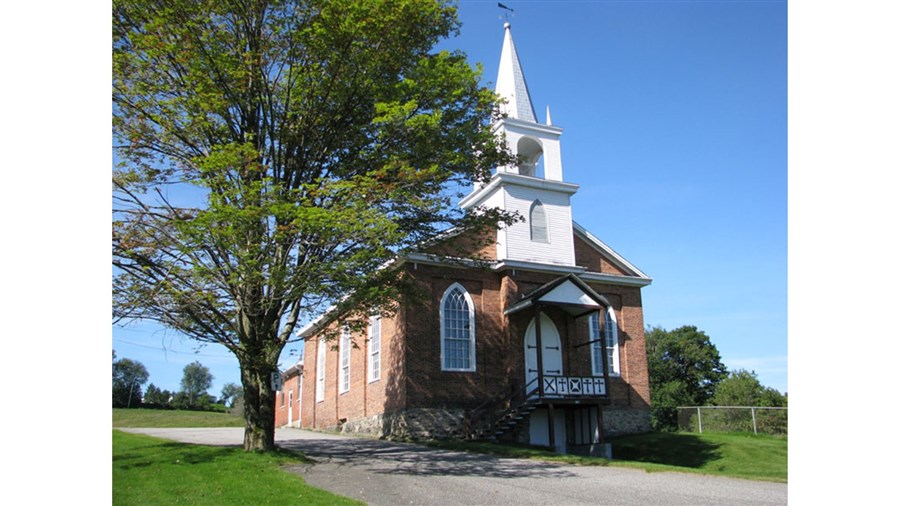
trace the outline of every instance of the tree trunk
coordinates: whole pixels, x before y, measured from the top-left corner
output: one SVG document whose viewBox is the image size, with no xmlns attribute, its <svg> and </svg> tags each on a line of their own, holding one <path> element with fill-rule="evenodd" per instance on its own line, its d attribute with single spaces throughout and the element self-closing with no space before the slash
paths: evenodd
<svg viewBox="0 0 900 506">
<path fill-rule="evenodd" d="M 275 397 L 270 384 L 270 375 L 272 371 L 277 371 L 277 367 L 260 364 L 249 364 L 241 363 L 241 370 L 242 383 L 244 391 L 244 412 L 245 422 L 244 451 L 273 451 L 275 447 L 274 437 L 275 433 L 274 407 Z"/>
</svg>

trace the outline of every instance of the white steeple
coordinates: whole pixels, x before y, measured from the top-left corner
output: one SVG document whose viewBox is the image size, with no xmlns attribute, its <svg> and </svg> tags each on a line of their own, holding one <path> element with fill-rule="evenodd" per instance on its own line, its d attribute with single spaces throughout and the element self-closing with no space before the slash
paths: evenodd
<svg viewBox="0 0 900 506">
<path fill-rule="evenodd" d="M 563 182 L 560 143 L 562 129 L 552 124 L 548 106 L 546 124 L 538 123 L 518 56 L 511 36 L 510 25 L 506 23 L 497 82 L 495 92 L 506 101 L 503 111 L 507 114 L 494 125 L 494 132 L 504 136 L 510 150 L 517 158 L 515 165 L 498 167 L 490 182 L 485 185 L 477 185 L 473 192 L 459 203 L 464 210 L 480 206 L 499 208 L 517 213 L 526 220 L 498 230 L 496 257 L 498 261 L 508 261 L 569 266 L 575 266 L 574 248 L 570 198 L 577 190 L 579 185 Z"/>
<path fill-rule="evenodd" d="M 510 149 L 520 160 L 516 166 L 499 167 L 497 172 L 507 172 L 556 181 L 563 181 L 559 139 L 562 129 L 552 125 L 549 116 L 549 105 L 546 124 L 538 123 L 521 64 L 512 37 L 509 23 L 504 24 L 505 31 L 495 92 L 507 102 L 500 108 L 508 115 L 496 125 L 496 130 L 504 132 Z"/>
<path fill-rule="evenodd" d="M 503 107 L 503 111 L 508 114 L 508 117 L 536 123 L 536 116 L 532 105 L 530 96 L 525 79 L 512 37 L 509 22 L 504 24 L 505 32 L 495 90 L 497 94 L 508 101 Z"/>
</svg>

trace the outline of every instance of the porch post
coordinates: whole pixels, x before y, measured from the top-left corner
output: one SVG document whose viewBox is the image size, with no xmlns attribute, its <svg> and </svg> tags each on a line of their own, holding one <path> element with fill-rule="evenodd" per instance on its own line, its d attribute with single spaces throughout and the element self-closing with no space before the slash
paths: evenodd
<svg viewBox="0 0 900 506">
<path fill-rule="evenodd" d="M 597 425 L 599 437 L 599 444 L 604 444 L 603 422 L 602 411 L 602 405 L 598 402 L 596 407 L 597 409 Z"/>
<path fill-rule="evenodd" d="M 543 362 L 542 357 L 543 351 L 541 335 L 541 304 L 536 302 L 534 313 L 536 346 L 538 382 L 538 397 L 542 399 L 544 395 L 543 378 Z"/>
<path fill-rule="evenodd" d="M 548 417 L 549 439 L 549 444 L 552 450 L 555 451 L 555 443 L 554 410 L 554 406 L 551 402 L 548 406 Z"/>
<path fill-rule="evenodd" d="M 609 398 L 609 390 L 610 386 L 609 381 L 609 361 L 606 334 L 607 331 L 606 326 L 606 312 L 610 310 L 610 307 L 605 307 L 599 318 L 600 326 L 600 336 L 602 347 L 602 356 L 603 372 L 605 397 Z"/>
</svg>

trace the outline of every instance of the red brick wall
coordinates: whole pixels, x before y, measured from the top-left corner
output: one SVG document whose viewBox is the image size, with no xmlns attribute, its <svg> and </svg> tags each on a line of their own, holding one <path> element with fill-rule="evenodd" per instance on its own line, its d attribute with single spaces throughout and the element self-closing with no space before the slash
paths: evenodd
<svg viewBox="0 0 900 506">
<path fill-rule="evenodd" d="M 640 288 L 596 283 L 588 283 L 591 288 L 608 299 L 615 312 L 618 327 L 620 378 L 610 378 L 610 397 L 614 406 L 631 407 L 637 408 L 649 406 L 649 381 L 646 357 L 646 345 Z"/>
<path fill-rule="evenodd" d="M 504 367 L 493 367 L 494 362 L 503 358 L 507 347 L 506 333 L 501 317 L 502 305 L 500 277 L 492 271 L 419 265 L 409 273 L 425 296 L 421 299 L 408 302 L 406 306 L 408 316 L 406 346 L 408 407 L 473 407 L 486 398 L 503 393 L 506 376 Z M 440 302 L 445 291 L 454 283 L 462 284 L 472 299 L 475 315 L 475 372 L 441 371 Z"/>
<path fill-rule="evenodd" d="M 525 294 L 559 276 L 521 271 L 500 273 L 420 265 L 413 275 L 422 287 L 430 287 L 430 297 L 409 306 L 410 330 L 407 343 L 409 399 L 408 407 L 444 407 L 477 405 L 489 398 L 506 396 L 524 386 L 524 334 L 534 314 L 528 310 L 512 315 L 507 320 L 503 315 L 503 310 Z M 646 407 L 649 403 L 649 385 L 646 367 L 646 354 L 640 293 L 640 288 L 591 283 L 592 288 L 609 300 L 615 311 L 619 328 L 619 356 L 621 376 L 611 378 L 609 387 L 613 405 L 624 407 Z M 476 372 L 441 372 L 439 304 L 444 291 L 458 281 L 469 293 L 476 307 Z M 590 346 L 574 347 L 589 340 L 587 317 L 576 320 L 558 308 L 549 307 L 545 311 L 557 327 L 562 341 L 564 370 L 571 375 L 591 375 Z"/>
<path fill-rule="evenodd" d="M 288 424 L 288 410 L 293 410 L 291 422 L 296 424 L 299 420 L 300 414 L 300 398 L 301 394 L 300 389 L 300 374 L 285 378 L 282 390 L 276 393 L 275 412 L 275 425 L 278 427 Z M 293 393 L 293 403 L 290 402 L 291 390 Z"/>
<path fill-rule="evenodd" d="M 442 256 L 446 256 L 462 258 L 475 258 L 485 260 L 496 260 L 496 249 L 497 229 L 485 229 L 478 234 L 464 236 L 460 235 L 454 236 L 431 247 L 425 250 L 426 253 Z"/>
<path fill-rule="evenodd" d="M 577 266 L 587 267 L 589 271 L 607 274 L 627 275 L 627 273 L 613 264 L 609 259 L 592 246 L 575 234 L 574 239 L 575 261 Z"/>
<path fill-rule="evenodd" d="M 368 383 L 367 337 L 364 332 L 351 336 L 358 347 L 351 349 L 351 383 L 349 392 L 338 393 L 339 359 L 336 340 L 327 342 L 325 400 L 315 403 L 317 339 L 307 341 L 305 350 L 303 427 L 332 428 L 342 419 L 353 420 L 405 409 L 475 407 L 487 399 L 507 397 L 524 385 L 524 334 L 534 313 L 526 310 L 506 318 L 502 312 L 526 293 L 559 276 L 522 271 L 498 273 L 490 270 L 410 264 L 406 269 L 420 296 L 403 304 L 396 315 L 382 320 L 382 371 L 380 380 Z M 619 353 L 621 377 L 611 378 L 609 389 L 613 406 L 639 408 L 649 406 L 649 387 L 640 288 L 589 282 L 593 289 L 608 299 L 616 312 L 620 348 Z M 454 283 L 460 283 L 468 292 L 474 305 L 476 326 L 476 370 L 472 372 L 441 371 L 439 304 L 444 291 Z M 573 347 L 588 340 L 587 318 L 575 320 L 560 309 L 551 307 L 545 311 L 555 323 L 562 339 L 564 371 L 572 375 L 591 375 L 590 346 Z M 576 238 L 576 247 L 583 250 L 580 258 L 593 262 L 609 273 L 619 273 L 595 250 Z"/>
<path fill-rule="evenodd" d="M 303 387 L 303 427 L 325 428 L 334 427 L 342 421 L 362 418 L 397 409 L 404 404 L 404 392 L 397 386 L 403 381 L 401 341 L 398 336 L 403 316 L 399 313 L 389 317 L 383 317 L 381 321 L 381 370 L 380 379 L 370 382 L 368 353 L 369 347 L 367 330 L 351 333 L 350 358 L 350 389 L 342 394 L 339 390 L 339 379 L 340 371 L 339 338 L 326 341 L 325 374 L 325 393 L 323 401 L 315 402 L 317 356 L 319 343 L 318 335 L 306 341 L 304 373 L 306 377 Z"/>
</svg>

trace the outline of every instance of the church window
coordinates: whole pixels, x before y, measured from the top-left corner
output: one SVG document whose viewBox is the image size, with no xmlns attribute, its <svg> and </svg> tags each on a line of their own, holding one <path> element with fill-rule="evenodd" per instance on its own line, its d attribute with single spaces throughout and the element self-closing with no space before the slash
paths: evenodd
<svg viewBox="0 0 900 506">
<path fill-rule="evenodd" d="M 381 316 L 374 316 L 370 318 L 369 330 L 368 357 L 369 381 L 372 382 L 380 379 L 381 363 Z"/>
<path fill-rule="evenodd" d="M 532 205 L 529 214 L 529 219 L 531 239 L 533 241 L 546 243 L 550 241 L 548 240 L 547 219 L 544 207 L 540 201 L 536 200 Z"/>
<path fill-rule="evenodd" d="M 602 337 L 606 345 L 606 358 L 610 375 L 619 375 L 619 356 L 617 330 L 617 324 L 614 311 L 610 306 L 605 313 L 604 328 L 603 326 Z M 590 317 L 589 321 L 592 356 L 592 371 L 595 376 L 603 376 L 603 341 L 601 341 L 601 332 L 599 320 L 599 313 L 593 313 Z"/>
<path fill-rule="evenodd" d="M 320 402 L 324 400 L 325 386 L 325 369 L 326 347 L 325 337 L 319 339 L 317 347 L 316 374 L 316 402 Z"/>
<path fill-rule="evenodd" d="M 475 371 L 475 350 L 474 305 L 468 292 L 458 283 L 454 283 L 445 291 L 441 300 L 440 311 L 441 341 L 441 354 L 442 370 L 449 371 Z"/>
<path fill-rule="evenodd" d="M 342 393 L 349 391 L 350 385 L 350 332 L 348 328 L 342 329 L 339 345 L 339 357 L 340 367 L 339 388 L 339 392 Z"/>
</svg>

